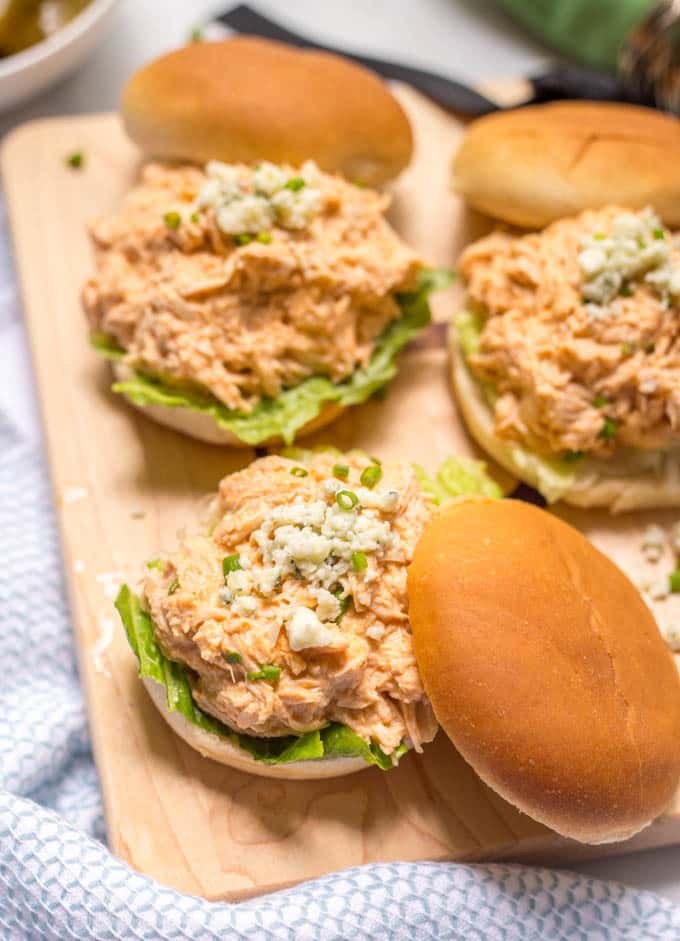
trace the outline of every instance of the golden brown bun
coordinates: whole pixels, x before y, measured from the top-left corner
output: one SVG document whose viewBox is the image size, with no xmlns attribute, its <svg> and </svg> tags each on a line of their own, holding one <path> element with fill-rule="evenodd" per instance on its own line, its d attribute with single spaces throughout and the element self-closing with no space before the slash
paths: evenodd
<svg viewBox="0 0 680 941">
<path fill-rule="evenodd" d="M 413 135 L 406 115 L 387 87 L 375 74 L 338 56 L 314 51 L 301 51 L 281 43 L 249 37 L 236 37 L 217 42 L 194 43 L 158 58 L 134 74 L 123 91 L 121 110 L 126 131 L 148 156 L 205 162 L 211 159 L 248 163 L 262 159 L 297 166 L 312 158 L 323 169 L 372 186 L 381 184 L 399 174 L 411 160 Z"/>
<path fill-rule="evenodd" d="M 622 572 L 574 529 L 547 512 L 517 501 L 468 500 L 455 503 L 438 515 L 422 536 L 408 574 L 409 606 L 415 652 L 425 688 L 439 721 L 457 748 L 487 784 L 522 811 L 564 835 L 590 844 L 623 840 L 649 824 L 670 803 L 680 777 L 680 684 L 675 664 L 644 601 Z"/>
<path fill-rule="evenodd" d="M 680 160 L 680 120 L 647 108 L 624 104 L 570 101 L 527 107 L 483 117 L 470 126 L 454 159 L 454 186 L 474 208 L 499 219 L 524 227 L 542 227 L 555 220 L 587 209 L 617 204 L 636 209 L 651 205 L 667 225 L 680 225 L 680 178 L 675 170 Z"/>
<path fill-rule="evenodd" d="M 584 507 L 606 507 L 613 513 L 664 507 L 680 507 L 680 450 L 657 453 L 654 463 L 648 463 L 649 456 L 642 452 L 624 458 L 617 456 L 607 459 L 586 458 L 573 467 L 573 482 L 559 494 L 551 493 L 551 482 L 544 478 L 541 462 L 527 462 L 520 446 L 496 433 L 494 416 L 481 387 L 472 374 L 461 351 L 455 324 L 449 326 L 449 341 L 451 380 L 459 408 L 469 432 L 482 449 L 513 475 L 539 491 L 551 503 L 559 499 L 569 504 Z"/>
<path fill-rule="evenodd" d="M 227 430 L 220 427 L 211 415 L 190 408 L 180 407 L 172 408 L 160 405 L 138 405 L 127 400 L 132 405 L 156 422 L 188 436 L 207 443 L 238 448 L 252 447 Z M 344 412 L 346 407 L 333 402 L 323 404 L 318 415 L 306 423 L 296 434 L 296 440 L 312 433 L 334 421 Z M 125 381 L 133 375 L 133 370 L 121 363 L 115 361 L 112 365 L 114 374 L 118 381 Z M 280 436 L 259 442 L 258 447 L 267 447 L 276 446 L 284 443 Z"/>
<path fill-rule="evenodd" d="M 259 761 L 242 749 L 226 740 L 191 723 L 180 713 L 168 710 L 165 689 L 150 678 L 141 678 L 152 700 L 174 732 L 203 756 L 241 771 L 266 777 L 293 780 L 313 780 L 337 777 L 363 770 L 371 766 L 361 758 L 339 758 L 293 762 L 276 765 L 269 765 Z"/>
</svg>

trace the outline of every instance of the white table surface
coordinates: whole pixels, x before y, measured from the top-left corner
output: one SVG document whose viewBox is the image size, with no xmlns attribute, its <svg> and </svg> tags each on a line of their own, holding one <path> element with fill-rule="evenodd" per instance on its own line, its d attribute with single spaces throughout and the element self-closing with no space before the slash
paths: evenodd
<svg viewBox="0 0 680 941">
<path fill-rule="evenodd" d="M 322 40 L 433 69 L 470 83 L 488 79 L 531 74 L 553 60 L 550 52 L 521 33 L 504 15 L 495 10 L 491 0 L 289 0 L 284 4 L 269 0 L 254 0 L 253 7 Z M 96 52 L 77 74 L 28 104 L 0 117 L 0 135 L 22 122 L 40 116 L 115 109 L 123 82 L 135 68 L 156 54 L 183 43 L 193 27 L 214 12 L 228 8 L 230 0 L 215 3 L 204 0 L 122 0 L 109 33 Z M 0 270 L 0 407 L 31 437 L 39 439 L 40 431 L 20 313 L 3 304 L 2 274 Z M 680 847 L 609 858 L 576 867 L 579 871 L 603 878 L 617 879 L 629 885 L 658 891 L 680 902 Z"/>
</svg>

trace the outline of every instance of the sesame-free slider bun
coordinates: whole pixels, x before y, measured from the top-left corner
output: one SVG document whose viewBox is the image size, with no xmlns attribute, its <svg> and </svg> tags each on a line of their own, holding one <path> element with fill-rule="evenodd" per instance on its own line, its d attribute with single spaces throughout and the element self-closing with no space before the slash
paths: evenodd
<svg viewBox="0 0 680 941">
<path fill-rule="evenodd" d="M 618 103 L 566 101 L 499 112 L 476 120 L 469 127 L 454 158 L 453 173 L 454 187 L 472 207 L 495 218 L 523 227 L 542 227 L 561 217 L 612 204 L 638 209 L 651 205 L 663 221 L 670 226 L 680 225 L 680 177 L 675 169 L 680 161 L 680 120 L 648 108 Z"/>
<path fill-rule="evenodd" d="M 563 835 L 589 844 L 624 840 L 649 824 L 670 802 L 680 779 L 680 685 L 677 670 L 647 606 L 622 572 L 578 532 L 548 512 L 517 501 L 474 500 L 454 503 L 437 515 L 420 539 L 408 575 L 409 610 L 416 656 L 425 689 L 441 726 L 465 759 L 491 788 L 520 810 Z"/>
<path fill-rule="evenodd" d="M 152 61 L 133 75 L 123 91 L 121 110 L 126 131 L 147 156 L 204 163 L 212 159 L 233 163 L 250 163 L 262 159 L 298 166 L 310 158 L 326 171 L 339 172 L 350 180 L 374 186 L 392 179 L 409 164 L 413 148 L 411 127 L 404 111 L 383 82 L 371 72 L 339 56 L 315 51 L 302 51 L 278 42 L 249 37 L 235 37 L 216 42 L 193 43 Z"/>
</svg>

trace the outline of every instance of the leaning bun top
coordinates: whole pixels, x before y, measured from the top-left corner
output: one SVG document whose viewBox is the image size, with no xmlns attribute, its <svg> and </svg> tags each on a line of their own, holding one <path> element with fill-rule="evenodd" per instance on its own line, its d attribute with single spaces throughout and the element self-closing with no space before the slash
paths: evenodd
<svg viewBox="0 0 680 941">
<path fill-rule="evenodd" d="M 624 104 L 570 101 L 527 107 L 486 116 L 472 123 L 457 152 L 453 169 L 455 186 L 474 208 L 509 223 L 529 227 L 542 227 L 560 217 L 611 204 L 623 205 L 636 210 L 651 205 L 667 225 L 680 225 L 680 178 L 675 169 L 680 161 L 680 120 L 647 108 Z"/>
<path fill-rule="evenodd" d="M 409 606 L 415 651 L 425 689 L 441 725 L 464 757 L 488 785 L 521 810 L 564 835 L 589 843 L 623 840 L 651 822 L 669 803 L 680 778 L 680 686 L 676 667 L 644 602 L 627 578 L 579 533 L 549 513 L 517 501 L 459 501 L 437 516 L 421 538 L 408 577 Z"/>
<path fill-rule="evenodd" d="M 281 43 L 247 37 L 237 37 L 218 42 L 194 43 L 162 56 L 135 73 L 123 91 L 122 115 L 127 132 L 148 156 L 203 162 L 213 159 L 248 163 L 262 159 L 297 166 L 311 158 L 324 170 L 343 173 L 350 180 L 376 186 L 394 177 L 409 164 L 412 152 L 412 133 L 406 114 L 383 82 L 371 72 L 340 57 L 322 52 L 298 50 Z"/>
</svg>

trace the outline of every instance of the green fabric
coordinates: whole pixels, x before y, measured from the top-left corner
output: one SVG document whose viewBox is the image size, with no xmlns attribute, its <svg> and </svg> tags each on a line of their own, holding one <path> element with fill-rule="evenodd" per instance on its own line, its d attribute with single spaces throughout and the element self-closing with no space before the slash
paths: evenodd
<svg viewBox="0 0 680 941">
<path fill-rule="evenodd" d="M 619 49 L 626 35 L 649 11 L 655 0 L 567 0 L 498 0 L 499 4 L 515 19 L 534 35 L 567 56 L 590 66 L 609 69 L 615 69 Z"/>
</svg>

